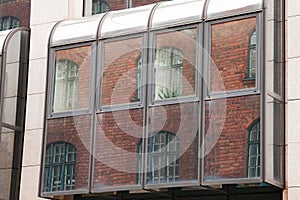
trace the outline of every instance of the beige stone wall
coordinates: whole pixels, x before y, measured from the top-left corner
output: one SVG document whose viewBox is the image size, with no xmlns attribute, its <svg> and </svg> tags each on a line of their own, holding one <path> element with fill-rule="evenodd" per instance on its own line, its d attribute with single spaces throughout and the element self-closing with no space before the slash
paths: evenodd
<svg viewBox="0 0 300 200">
<path fill-rule="evenodd" d="M 286 177 L 286 187 L 287 191 L 285 194 L 285 199 L 292 200 L 300 198 L 300 175 L 299 171 L 300 167 L 300 160 L 299 156 L 300 152 L 300 136 L 299 132 L 300 128 L 299 118 L 300 116 L 299 112 L 300 106 L 300 91 L 298 87 L 300 83 L 300 71 L 299 67 L 300 61 L 300 48 L 299 50 L 300 42 L 299 38 L 300 34 L 300 8 L 300 1 L 296 0 L 286 0 L 286 73 L 286 89 L 287 87 L 286 96 L 286 117 L 287 115 L 286 131 L 287 135 L 286 140 L 286 168 L 287 172 Z"/>
</svg>

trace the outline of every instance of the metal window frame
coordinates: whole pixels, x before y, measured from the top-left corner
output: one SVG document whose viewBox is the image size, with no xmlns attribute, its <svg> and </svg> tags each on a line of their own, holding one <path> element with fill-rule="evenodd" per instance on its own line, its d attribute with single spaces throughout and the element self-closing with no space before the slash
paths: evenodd
<svg viewBox="0 0 300 200">
<path fill-rule="evenodd" d="M 8 194 L 10 199 L 15 199 L 19 198 L 19 191 L 21 171 L 22 155 L 24 134 L 26 109 L 27 81 L 29 53 L 29 41 L 30 31 L 28 28 L 20 27 L 9 31 L 5 38 L 1 47 L 0 54 L 0 118 L 0 143 L 1 141 L 2 129 L 5 128 L 9 129 L 13 132 L 14 136 L 14 140 L 12 144 L 13 151 L 12 158 L 12 164 L 11 162 L 12 169 L 10 177 L 11 182 L 9 188 Z M 20 51 L 18 63 L 19 63 L 19 69 L 18 71 L 19 75 L 18 79 L 17 98 L 23 98 L 18 103 L 16 109 L 16 117 L 14 125 L 7 124 L 2 121 L 4 94 L 5 79 L 6 73 L 5 73 L 7 61 L 7 56 L 9 45 L 14 36 L 14 35 L 20 31 L 20 47 L 19 51 Z"/>
<path fill-rule="evenodd" d="M 250 145 L 256 144 L 259 145 L 259 150 L 260 150 L 259 154 L 256 155 L 256 157 L 259 156 L 261 157 L 262 151 L 261 146 L 260 144 L 262 143 L 261 138 L 261 131 L 260 118 L 255 120 L 254 121 L 250 127 L 249 126 L 248 133 L 247 154 L 247 161 L 246 165 L 247 169 L 247 177 L 249 177 L 249 157 L 251 156 L 250 153 Z M 250 140 L 250 134 L 252 130 L 255 126 L 259 125 L 257 126 L 259 126 L 259 140 L 253 141 Z M 261 167 L 262 169 L 261 163 L 261 159 L 259 159 L 259 164 L 260 170 L 259 175 L 261 172 Z M 259 167 L 256 164 L 255 168 Z"/>
<path fill-rule="evenodd" d="M 199 59 L 197 58 L 201 50 L 199 48 L 200 37 L 198 33 L 202 30 L 200 27 L 199 23 L 195 23 L 197 24 L 191 24 L 180 26 L 175 27 L 167 29 L 162 29 L 158 30 L 150 31 L 149 36 L 149 55 L 148 78 L 149 82 L 148 91 L 147 98 L 149 102 L 148 106 L 150 107 L 155 106 L 160 106 L 164 105 L 181 103 L 190 102 L 197 102 L 200 100 L 199 81 L 200 77 L 199 76 L 199 70 L 201 71 L 199 68 Z M 154 76 L 155 62 L 156 38 L 155 40 L 156 35 L 162 34 L 166 34 L 178 31 L 186 30 L 187 29 L 194 29 L 197 31 L 195 35 L 196 37 L 195 43 L 196 47 L 194 48 L 196 49 L 195 56 L 195 85 L 194 94 L 192 95 L 182 96 L 171 98 L 155 100 L 153 94 L 154 96 L 153 90 L 154 92 Z M 172 47 L 169 44 L 168 47 Z"/>
<path fill-rule="evenodd" d="M 94 13 L 93 15 L 93 9 L 92 7 L 93 3 L 92 1 L 94 0 L 83 0 L 83 10 L 82 15 L 83 17 L 90 16 L 98 14 L 105 13 L 109 11 L 110 11 L 110 7 L 108 3 L 104 0 L 98 0 L 101 2 L 100 4 L 101 6 L 103 2 L 108 6 L 109 10 L 105 12 Z M 102 11 L 101 8 L 100 10 Z"/>
<path fill-rule="evenodd" d="M 227 184 L 258 184 L 265 181 L 264 176 L 264 172 L 265 168 L 264 163 L 264 148 L 263 141 L 264 126 L 263 122 L 264 114 L 263 110 L 264 108 L 263 98 L 264 94 L 264 81 L 262 79 L 264 72 L 264 68 L 263 55 L 264 51 L 263 38 L 263 14 L 260 10 L 259 12 L 247 14 L 239 16 L 231 17 L 219 20 L 219 19 L 211 21 L 210 20 L 206 23 L 205 32 L 205 38 L 207 38 L 204 44 L 205 45 L 204 49 L 210 52 L 205 55 L 204 62 L 205 69 L 204 73 L 205 77 L 204 81 L 207 81 L 207 85 L 210 85 L 210 61 L 209 56 L 211 51 L 210 48 L 210 43 L 211 39 L 210 34 L 210 28 L 212 24 L 222 23 L 227 22 L 254 17 L 256 18 L 256 31 L 257 35 L 256 39 L 258 51 L 256 53 L 257 57 L 256 70 L 257 75 L 256 78 L 256 88 L 249 90 L 245 89 L 219 93 L 219 94 L 210 95 L 207 87 L 203 89 L 204 94 L 203 103 L 203 110 L 205 105 L 205 102 L 213 100 L 251 95 L 260 95 L 260 121 L 261 127 L 260 141 L 261 156 L 260 163 L 261 169 L 259 177 L 227 178 L 222 178 L 214 180 L 205 180 L 205 170 L 204 172 L 205 158 L 202 151 L 202 155 L 201 180 L 201 185 L 206 186 L 211 186 Z M 202 123 L 202 139 L 204 142 L 205 125 L 203 120 Z M 205 111 L 201 114 L 204 119 Z"/>
<path fill-rule="evenodd" d="M 137 33 L 128 33 L 121 35 L 110 35 L 102 38 L 98 33 L 98 38 L 96 42 L 92 40 L 91 44 L 95 44 L 96 52 L 96 68 L 94 64 L 93 72 L 96 72 L 97 79 L 92 75 L 93 82 L 91 98 L 94 97 L 95 104 L 91 105 L 92 109 L 92 124 L 94 125 L 91 131 L 92 139 L 95 139 L 95 115 L 104 113 L 132 109 L 144 109 L 142 151 L 146 155 L 142 155 L 142 168 L 144 173 L 147 163 L 147 151 L 148 139 L 149 131 L 146 126 L 147 124 L 148 110 L 152 107 L 157 106 L 165 106 L 180 103 L 190 103 L 195 102 L 199 104 L 199 134 L 199 145 L 198 154 L 203 156 L 203 149 L 200 150 L 203 139 L 204 131 L 204 111 L 205 102 L 216 99 L 249 95 L 260 95 L 260 113 L 261 133 L 265 127 L 264 98 L 265 87 L 264 78 L 264 56 L 263 19 L 264 14 L 261 9 L 253 11 L 249 13 L 236 13 L 232 16 L 221 16 L 217 18 L 206 19 L 203 23 L 199 21 L 167 27 L 160 27 L 156 29 L 151 29 L 151 20 L 159 2 L 152 10 L 148 23 L 147 31 L 141 31 Z M 166 33 L 178 30 L 183 30 L 190 27 L 196 28 L 197 32 L 196 63 L 197 70 L 195 84 L 196 95 L 191 98 L 184 98 L 177 101 L 164 101 L 153 104 L 152 95 L 149 97 L 153 86 L 150 85 L 143 87 L 142 96 L 140 99 L 141 106 L 120 105 L 104 109 L 100 108 L 100 94 L 97 89 L 96 86 L 100 79 L 99 75 L 103 67 L 103 61 L 101 56 L 103 52 L 103 45 L 105 42 L 121 40 L 123 38 L 128 39 L 138 37 L 137 35 L 141 35 L 142 39 L 142 48 L 143 66 L 147 66 L 142 71 L 142 80 L 143 84 L 147 84 L 149 79 L 154 79 L 151 70 L 154 66 L 148 63 L 154 58 L 155 53 L 147 49 L 155 47 L 155 34 Z M 219 23 L 233 21 L 240 19 L 250 18 L 255 16 L 256 20 L 257 41 L 257 45 L 256 82 L 256 88 L 248 90 L 247 89 L 235 90 L 224 93 L 210 95 L 204 86 L 206 81 L 209 80 L 209 60 L 206 54 L 204 56 L 206 50 L 210 49 L 209 41 L 210 39 L 210 29 L 211 25 Z M 160 184 L 146 185 L 146 174 L 141 174 L 141 184 L 128 186 L 124 185 L 120 186 L 109 186 L 96 189 L 93 188 L 93 173 L 94 165 L 92 160 L 90 163 L 90 170 L 88 191 L 93 193 L 129 190 L 147 190 L 163 188 L 197 186 L 203 185 L 206 186 L 228 184 L 249 184 L 251 183 L 258 184 L 263 181 L 271 182 L 265 179 L 265 167 L 263 142 L 261 142 L 261 158 L 260 162 L 261 170 L 260 177 L 254 178 L 221 179 L 210 181 L 204 181 L 203 174 L 204 176 L 204 159 L 198 159 L 198 179 L 194 181 L 180 181 L 173 184 L 168 183 L 164 184 Z M 74 194 L 74 192 L 61 192 L 56 194 Z M 91 144 L 91 150 L 94 150 L 95 144 Z M 260 134 L 261 140 L 264 141 L 263 134 Z M 205 16 L 205 7 L 202 15 Z M 206 1 L 206 8 L 209 1 Z M 70 45 L 64 45 L 65 48 Z M 99 26 L 103 23 L 104 18 Z M 98 32 L 102 32 L 99 28 Z M 94 63 L 94 59 L 90 63 Z M 284 98 L 280 97 L 281 101 Z M 55 193 L 50 194 L 55 196 Z"/>
<path fill-rule="evenodd" d="M 223 19 L 212 20 L 208 20 L 205 24 L 205 37 L 206 39 L 204 45 L 204 49 L 208 51 L 204 58 L 205 65 L 205 70 L 204 74 L 207 87 L 204 91 L 204 100 L 210 100 L 224 98 L 241 96 L 257 94 L 261 94 L 261 68 L 263 63 L 261 59 L 262 47 L 261 39 L 262 37 L 261 31 L 262 27 L 262 14 L 259 10 L 259 12 L 242 15 Z M 256 55 L 256 71 L 255 88 L 244 88 L 235 90 L 231 90 L 218 92 L 210 92 L 210 84 L 211 80 L 210 73 L 210 66 L 211 61 L 210 57 L 211 53 L 211 27 L 215 24 L 220 24 L 249 18 L 256 18 L 256 50 L 257 48 Z"/>
<path fill-rule="evenodd" d="M 51 188 L 52 188 L 52 180 L 51 182 L 52 176 L 52 172 L 51 170 L 55 164 L 55 166 L 60 166 L 61 168 L 61 180 L 62 184 L 61 184 L 60 188 L 64 188 L 65 187 L 64 183 L 64 179 L 67 174 L 65 174 L 65 167 L 69 165 L 71 165 L 75 167 L 76 170 L 76 156 L 77 151 L 75 146 L 73 144 L 66 142 L 62 141 L 58 141 L 56 142 L 55 142 L 48 144 L 46 148 L 46 153 L 47 151 L 47 149 L 50 148 L 50 162 L 48 166 L 50 171 L 49 173 L 50 181 L 47 181 L 47 186 Z M 63 161 L 60 163 L 55 163 L 53 162 L 54 150 L 54 146 L 61 144 L 63 145 Z M 75 161 L 73 161 L 69 163 L 66 162 L 66 150 L 67 146 L 68 146 L 72 147 L 75 151 Z M 56 192 L 54 191 L 45 191 L 48 192 Z M 76 176 L 76 171 L 75 172 L 75 178 Z M 45 163 L 45 167 L 46 169 L 46 165 Z M 63 190 L 59 190 L 57 191 L 61 191 Z M 46 186 L 42 187 L 45 188 L 45 187 Z M 51 158 L 52 156 L 52 160 Z M 46 154 L 45 155 L 46 157 Z M 76 182 L 76 179 L 75 180 Z"/>
<path fill-rule="evenodd" d="M 255 77 L 250 77 L 251 75 L 251 68 L 252 70 L 251 63 L 251 56 L 250 58 L 251 54 L 251 50 L 255 49 L 257 52 L 257 46 L 256 48 L 257 44 L 256 43 L 254 44 L 251 43 L 251 40 L 254 33 L 254 31 L 256 36 L 256 29 L 254 29 L 249 36 L 251 37 L 249 37 L 248 52 L 248 72 L 246 78 L 245 76 L 246 81 L 247 79 L 251 80 L 255 80 L 256 79 L 256 75 L 255 73 Z M 255 59 L 256 61 L 256 58 Z"/>
<path fill-rule="evenodd" d="M 138 33 L 140 34 L 135 34 L 105 39 L 99 41 L 99 51 L 97 56 L 98 56 L 103 59 L 98 59 L 99 62 L 97 64 L 98 68 L 97 69 L 97 88 L 96 103 L 97 111 L 96 109 L 97 114 L 107 112 L 119 111 L 124 110 L 137 109 L 144 108 L 145 106 L 144 98 L 145 94 L 146 74 L 145 72 L 147 67 L 147 53 L 146 51 L 147 37 L 146 33 Z M 128 103 L 124 103 L 112 105 L 102 105 L 101 96 L 102 98 L 102 77 L 104 66 L 104 46 L 106 43 L 133 39 L 137 39 L 140 38 L 141 40 L 141 54 L 142 58 L 141 77 L 141 82 L 143 87 L 141 87 L 140 96 L 141 94 L 139 101 Z"/>
<path fill-rule="evenodd" d="M 180 151 L 180 142 L 178 138 L 176 138 L 176 134 L 166 131 L 161 130 L 148 138 L 148 142 L 147 147 L 149 144 L 149 148 L 147 148 L 147 155 L 148 153 L 147 160 L 150 162 L 150 159 L 152 162 L 152 158 L 156 155 L 155 154 L 163 155 L 164 161 L 163 166 L 164 164 L 164 181 L 166 182 L 160 183 L 162 182 L 156 183 L 151 183 L 153 182 L 147 183 L 144 184 L 151 185 L 169 183 L 173 183 L 177 181 L 172 181 L 168 182 L 167 179 L 169 178 L 167 174 L 167 169 L 168 165 L 166 165 L 168 157 L 171 155 L 175 155 L 178 156 Z M 165 136 L 165 140 L 163 141 L 165 145 L 165 149 L 163 152 L 155 153 L 153 151 L 154 138 L 159 135 L 160 136 L 161 135 L 164 134 Z M 171 136 L 173 136 L 178 144 L 179 142 L 179 147 L 177 147 L 176 151 L 171 152 L 167 150 L 166 146 L 168 145 L 168 138 Z M 152 169 L 152 164 L 150 163 L 150 169 L 152 170 L 146 173 L 145 173 L 147 177 L 145 177 L 145 180 L 152 179 L 154 177 Z M 171 177 L 174 178 L 176 177 Z"/>
<path fill-rule="evenodd" d="M 65 83 L 67 87 L 65 89 L 66 94 L 67 94 L 64 99 L 65 100 L 67 101 L 68 99 L 68 93 L 67 95 L 68 89 L 68 83 L 71 81 L 78 81 L 78 75 L 75 77 L 70 78 L 69 75 L 66 76 L 68 77 L 64 77 L 62 81 L 63 83 L 64 81 L 64 85 Z M 69 74 L 69 73 L 71 69 L 68 64 L 72 64 L 72 65 L 77 67 L 77 72 L 79 69 L 79 68 L 78 64 L 73 61 L 69 59 L 59 59 L 56 61 L 60 62 L 61 61 L 66 62 L 67 70 L 66 72 Z M 55 71 L 55 75 L 56 77 L 56 73 Z M 79 92 L 77 91 L 76 91 L 77 93 Z M 69 105 L 65 106 L 68 107 L 68 106 Z M 76 89 L 78 89 L 77 87 Z M 60 112 L 59 110 L 58 112 Z"/>
<path fill-rule="evenodd" d="M 4 16 L 0 17 L 0 22 L 1 20 L 0 26 L 1 24 L 0 29 L 1 31 L 8 30 L 13 28 L 17 28 L 20 24 L 20 20 L 17 18 L 13 16 L 7 15 L 9 16 Z M 7 20 L 5 19 L 9 19 L 9 28 L 7 29 L 3 29 L 3 20 Z M 12 22 L 18 22 L 18 26 L 17 27 L 13 27 L 13 25 L 14 23 Z"/>
<path fill-rule="evenodd" d="M 96 56 L 96 43 L 94 42 L 89 42 L 85 43 L 73 44 L 51 48 L 50 51 L 48 69 L 48 82 L 49 82 L 47 91 L 49 95 L 47 98 L 47 111 L 46 113 L 47 119 L 51 119 L 65 117 L 76 116 L 86 114 L 92 114 L 92 112 L 93 94 L 94 88 L 93 88 L 95 68 L 96 68 L 95 64 Z M 56 57 L 55 55 L 56 51 L 79 48 L 82 47 L 90 47 L 90 61 L 90 78 L 89 99 L 89 103 L 86 108 L 54 112 L 52 110 L 54 104 L 54 100 L 55 74 L 55 63 Z"/>
</svg>

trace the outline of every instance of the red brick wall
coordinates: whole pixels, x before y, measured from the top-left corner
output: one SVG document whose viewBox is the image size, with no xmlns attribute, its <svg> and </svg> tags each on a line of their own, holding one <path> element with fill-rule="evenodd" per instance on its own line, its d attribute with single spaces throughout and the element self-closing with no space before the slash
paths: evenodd
<svg viewBox="0 0 300 200">
<path fill-rule="evenodd" d="M 222 84 L 224 84 L 225 90 L 234 90 L 246 88 L 250 88 L 255 86 L 255 81 L 246 81 L 243 79 L 247 78 L 248 70 L 248 52 L 249 40 L 251 33 L 255 30 L 256 24 L 256 18 L 250 18 L 212 25 L 211 32 L 211 58 L 214 63 L 216 67 L 212 68 L 210 73 L 211 79 L 211 90 L 214 92 L 218 92 L 223 89 Z M 222 79 L 223 80 L 219 80 L 219 72 Z"/>
<path fill-rule="evenodd" d="M 127 7 L 127 0 L 106 0 L 104 1 L 108 4 L 111 11 L 113 10 L 117 10 L 126 9 Z"/>
<path fill-rule="evenodd" d="M 211 152 L 207 152 L 208 154 L 205 158 L 205 176 L 208 180 L 210 177 L 229 178 L 245 178 L 247 171 L 247 153 L 248 131 L 253 122 L 260 117 L 260 95 L 249 95 L 251 96 L 246 96 L 227 98 L 226 101 L 226 115 L 225 122 L 223 126 L 221 134 Z M 211 113 L 209 109 L 210 100 L 205 104 L 205 116 L 206 132 L 209 127 L 210 122 L 217 126 L 221 124 L 220 113 Z M 214 105 L 223 104 L 222 99 L 213 101 Z M 210 145 L 210 141 L 205 145 Z"/>
<path fill-rule="evenodd" d="M 164 0 L 132 0 L 132 7 L 136 7 L 140 6 L 147 5 L 163 1 Z"/>
<path fill-rule="evenodd" d="M 113 10 L 117 10 L 126 9 L 127 7 L 127 0 L 105 0 L 105 1 L 109 6 L 111 11 Z M 147 5 L 155 3 L 162 1 L 164 0 L 132 0 L 132 7 L 136 7 L 140 6 Z"/>
<path fill-rule="evenodd" d="M 0 4 L 0 17 L 7 16 L 13 16 L 19 20 L 20 22 L 20 26 L 29 27 L 30 23 L 30 0 L 15 0 L 6 3 Z"/>
<path fill-rule="evenodd" d="M 104 49 L 104 68 L 102 78 L 102 105 L 111 105 L 125 103 L 130 103 L 135 95 L 136 87 L 136 68 L 137 62 L 141 55 L 142 43 L 142 38 L 135 38 L 131 39 L 106 43 Z"/>
<path fill-rule="evenodd" d="M 220 113 L 212 113 L 209 105 L 222 107 L 226 109 L 226 115 L 225 122 L 221 129 L 221 134 L 211 152 L 207 152 L 208 154 L 205 158 L 205 176 L 207 179 L 224 178 L 245 178 L 247 174 L 247 160 L 248 130 L 253 122 L 260 117 L 260 95 L 239 96 L 235 97 L 211 101 L 207 101 L 205 107 L 205 130 L 208 131 L 211 122 L 214 126 L 222 126 L 222 119 Z M 212 92 L 222 92 L 222 89 L 229 91 L 255 87 L 255 80 L 246 80 L 248 71 L 248 48 L 250 35 L 255 30 L 256 24 L 256 17 L 221 23 L 212 25 L 211 32 L 211 58 L 216 67 L 211 67 L 211 71 L 210 75 L 211 79 L 210 86 Z M 206 148 L 210 149 L 209 146 L 212 141 L 208 141 Z M 224 83 L 224 88 L 222 86 Z"/>
<path fill-rule="evenodd" d="M 83 108 L 88 108 L 89 106 L 89 102 L 90 98 L 89 97 L 90 91 L 91 61 L 91 47 L 89 46 L 82 46 L 84 47 L 80 47 L 69 49 L 56 51 L 56 59 L 66 59 L 74 62 L 78 65 L 79 69 L 78 74 L 78 109 Z"/>
<path fill-rule="evenodd" d="M 130 39 L 105 43 L 104 50 L 104 69 L 102 77 L 102 105 L 111 105 L 125 103 L 130 103 L 134 98 L 136 90 L 136 68 L 137 62 L 141 55 L 142 42 L 140 37 L 135 39 Z M 173 47 L 181 51 L 184 55 L 183 68 L 183 95 L 193 95 L 195 92 L 195 75 L 196 45 L 195 38 L 189 36 L 180 31 L 171 33 L 157 35 L 157 48 Z"/>
<path fill-rule="evenodd" d="M 49 144 L 57 142 L 66 142 L 71 144 L 75 146 L 76 150 L 76 170 L 75 185 L 76 189 L 81 188 L 85 188 L 88 186 L 89 168 L 90 153 L 91 129 L 91 115 L 83 115 L 81 116 L 67 117 L 63 118 L 51 119 L 47 120 L 47 131 L 46 144 Z"/>
<path fill-rule="evenodd" d="M 94 180 L 95 187 L 104 186 L 137 185 L 138 155 L 138 148 L 142 138 L 143 113 L 143 109 L 130 110 L 130 115 L 125 111 L 118 111 L 113 113 L 105 113 L 98 116 L 98 122 L 97 126 L 95 162 Z M 188 103 L 186 104 L 178 104 L 162 107 L 153 108 L 150 112 L 149 119 L 151 121 L 149 127 L 149 134 L 151 135 L 160 131 L 165 131 L 176 134 L 180 143 L 180 149 L 179 172 L 180 180 L 197 180 L 198 154 L 198 140 L 197 125 L 198 113 L 194 103 Z M 133 123 L 139 127 L 138 129 L 129 125 Z M 166 114 L 166 119 L 162 120 L 163 115 Z"/>
<path fill-rule="evenodd" d="M 117 111 L 113 113 L 98 114 L 96 120 L 96 128 L 94 176 L 94 183 L 96 188 L 106 186 L 136 185 L 137 158 L 138 146 L 142 137 L 143 115 L 143 108 L 129 111 Z M 226 102 L 226 117 L 222 132 L 216 145 L 208 154 L 205 159 L 205 177 L 237 178 L 246 177 L 246 167 L 248 132 L 248 128 L 260 115 L 260 95 L 249 95 L 245 96 L 228 98 Z M 162 107 L 151 107 L 148 111 L 149 134 L 164 131 L 176 134 L 180 142 L 180 180 L 196 180 L 198 173 L 198 124 L 199 112 L 197 103 L 188 103 L 170 105 Z M 221 74 L 227 90 L 241 89 L 254 86 L 244 82 L 247 69 L 249 35 L 255 27 L 255 18 L 214 25 L 212 32 L 212 58 L 216 63 Z M 130 79 L 118 86 L 118 91 L 113 98 L 114 103 L 130 103 L 130 96 L 135 94 L 135 77 L 136 61 L 140 56 L 141 38 L 113 42 L 105 44 L 104 63 L 105 68 L 102 79 L 102 103 L 109 106 L 112 101 L 112 93 L 117 83 L 123 75 L 128 73 Z M 78 166 L 76 168 L 76 187 L 87 185 L 88 150 L 82 145 L 90 140 L 90 116 L 83 115 L 72 121 L 72 117 L 48 120 L 47 131 L 47 143 L 58 141 L 64 141 L 74 144 L 77 149 Z M 162 48 L 171 46 L 182 51 L 184 56 L 183 75 L 193 89 L 185 89 L 189 95 L 195 92 L 195 52 L 196 47 L 195 38 L 185 33 L 176 32 L 158 35 L 156 39 L 156 46 Z M 55 58 L 67 58 L 74 61 L 82 68 L 91 64 L 86 58 L 90 51 L 90 46 L 58 51 Z M 208 106 L 209 102 L 206 102 L 205 110 L 206 130 L 210 120 L 217 124 L 220 120 L 220 113 L 211 113 Z M 87 73 L 80 72 L 79 87 L 88 88 Z M 219 85 L 215 75 L 216 71 L 211 72 L 211 85 L 214 91 L 218 91 Z M 79 142 L 79 133 L 84 132 L 84 142 Z M 86 104 L 88 97 L 88 92 L 82 101 Z"/>
</svg>

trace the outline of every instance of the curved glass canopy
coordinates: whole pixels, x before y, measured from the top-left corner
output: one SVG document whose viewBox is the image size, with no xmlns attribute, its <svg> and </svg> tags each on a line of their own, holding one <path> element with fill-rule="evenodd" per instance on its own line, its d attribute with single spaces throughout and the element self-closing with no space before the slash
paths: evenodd
<svg viewBox="0 0 300 200">
<path fill-rule="evenodd" d="M 77 19 L 67 20 L 60 22 L 55 26 L 51 36 L 50 46 L 56 46 L 93 40 L 141 32 L 153 29 L 157 29 L 165 27 L 181 25 L 196 22 L 247 13 L 262 10 L 263 6 L 263 0 L 243 0 L 239 1 L 231 0 L 173 0 L 129 9 L 123 10 L 113 11 L 103 14 Z"/>
<path fill-rule="evenodd" d="M 5 41 L 8 36 L 12 31 L 12 29 L 8 30 L 2 31 L 0 33 L 0 55 L 2 55 L 4 50 L 3 51 L 4 47 Z"/>
<path fill-rule="evenodd" d="M 148 27 L 148 22 L 150 14 L 155 4 L 144 6 L 143 6 L 125 10 L 115 11 L 109 12 L 106 17 L 101 28 L 100 35 L 102 37 L 112 36 L 119 35 L 134 33 L 144 31 L 146 31 Z"/>
<path fill-rule="evenodd" d="M 49 45 L 54 46 L 66 44 L 81 42 L 85 41 L 94 40 L 97 38 L 97 32 L 99 24 L 104 15 L 105 14 L 100 14 L 98 15 L 84 18 L 68 20 L 62 21 L 57 24 L 54 28 L 52 35 L 51 44 Z"/>
<path fill-rule="evenodd" d="M 172 26 L 191 22 L 198 21 L 203 19 L 202 12 L 203 14 L 203 9 L 205 4 L 205 0 L 176 0 L 174 1 L 168 1 L 163 3 L 158 6 L 154 13 L 152 20 L 152 27 L 150 28 L 155 28 L 167 26 Z"/>
<path fill-rule="evenodd" d="M 262 9 L 263 4 L 263 0 L 242 0 L 238 1 L 234 0 L 210 0 L 209 3 L 207 11 L 207 17 L 208 19 L 219 18 L 236 15 L 246 13 L 253 12 Z"/>
</svg>

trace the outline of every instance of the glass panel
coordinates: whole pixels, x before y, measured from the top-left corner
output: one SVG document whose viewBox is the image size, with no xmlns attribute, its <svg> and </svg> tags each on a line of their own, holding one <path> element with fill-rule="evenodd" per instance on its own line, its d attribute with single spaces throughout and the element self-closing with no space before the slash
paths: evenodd
<svg viewBox="0 0 300 200">
<path fill-rule="evenodd" d="M 126 34 L 130 33 L 134 33 L 147 30 L 148 22 L 150 13 L 154 5 L 147 5 L 149 6 L 145 6 L 134 8 L 111 12 L 108 13 L 103 22 L 102 28 L 101 31 L 101 36 L 118 35 Z"/>
<path fill-rule="evenodd" d="M 22 109 L 24 101 L 24 95 L 23 88 L 24 82 L 23 78 L 25 77 L 18 75 L 24 73 L 24 64 L 20 63 L 20 58 L 21 36 L 21 31 L 14 33 L 11 37 L 7 46 L 7 52 L 5 62 L 6 62 L 3 67 L 3 71 L 5 79 L 3 89 L 3 99 L 2 118 L 2 122 L 9 124 L 13 126 L 21 126 L 23 120 L 20 119 L 20 116 L 17 116 L 18 109 Z"/>
<path fill-rule="evenodd" d="M 159 2 L 164 1 L 166 0 L 149 0 L 145 1 L 137 0 L 131 0 L 132 2 L 132 7 L 137 7 L 146 5 L 153 4 Z"/>
<path fill-rule="evenodd" d="M 201 20 L 204 6 L 205 0 L 178 0 L 176 1 L 169 1 L 161 3 L 157 8 L 154 13 L 152 20 L 152 27 L 155 28 L 165 26 L 172 26 L 180 24 L 192 22 Z"/>
<path fill-rule="evenodd" d="M 166 183 L 171 184 L 177 182 L 194 181 L 198 181 L 198 136 L 198 117 L 199 113 L 198 108 L 198 103 L 186 103 L 182 104 L 178 104 L 162 106 L 157 106 L 149 108 L 148 143 L 147 148 L 148 154 L 147 163 L 146 184 L 157 184 Z"/>
<path fill-rule="evenodd" d="M 18 96 L 18 90 L 19 66 L 19 62 L 11 64 L 7 64 L 5 70 L 5 75 L 4 96 L 3 102 L 2 117 L 2 121 L 6 123 L 14 126 L 16 125 L 17 115 L 17 111 L 18 103 L 21 103 L 22 98 Z M 18 105 L 21 106 L 21 105 L 22 104 Z"/>
<path fill-rule="evenodd" d="M 118 187 L 128 188 L 130 186 L 136 186 L 141 183 L 140 181 L 142 165 L 142 157 L 143 119 L 144 109 L 133 109 L 131 110 L 119 111 L 97 114 L 95 146 L 95 152 L 94 156 L 95 160 L 94 164 L 93 183 L 94 190 L 106 188 L 115 191 L 113 188 Z"/>
<path fill-rule="evenodd" d="M 256 28 L 256 17 L 215 24 L 211 25 L 211 37 L 210 46 L 211 50 L 210 54 L 211 58 L 210 75 L 210 92 L 212 93 L 245 89 L 250 88 L 256 88 L 255 74 L 256 54 L 252 54 L 256 52 L 254 48 L 250 48 L 250 54 L 249 52 L 250 38 L 253 32 Z"/>
<path fill-rule="evenodd" d="M 119 104 L 124 104 L 136 102 L 140 102 L 139 95 L 141 94 L 142 84 L 141 73 L 137 73 L 137 70 L 141 72 L 142 68 L 141 63 L 140 63 L 142 47 L 142 38 L 133 38 L 120 41 L 116 41 L 104 43 L 104 68 L 102 74 L 102 91 L 101 102 L 102 106 L 109 106 Z"/>
<path fill-rule="evenodd" d="M 90 148 L 91 124 L 91 115 L 84 115 L 80 116 L 51 119 L 47 119 L 46 140 L 46 151 L 44 155 L 45 164 L 43 182 L 44 180 L 43 192 L 63 191 L 81 189 L 87 189 L 89 177 Z"/>
<path fill-rule="evenodd" d="M 272 94 L 276 94 L 280 96 L 281 98 L 283 95 L 283 88 L 284 84 L 282 84 L 284 79 L 284 75 L 283 71 L 284 67 L 284 63 L 279 63 L 275 61 L 268 61 L 267 65 L 266 66 L 266 89 L 268 93 Z"/>
<path fill-rule="evenodd" d="M 120 10 L 128 8 L 128 0 L 85 0 L 84 11 L 84 16 L 88 16 L 97 14 L 102 13 L 106 13 L 104 12 L 111 11 Z"/>
<path fill-rule="evenodd" d="M 90 88 L 91 64 L 91 46 L 86 46 L 63 50 L 59 50 L 54 53 L 56 58 L 55 62 L 54 95 L 52 112 L 68 111 L 82 109 L 88 109 L 89 105 Z"/>
<path fill-rule="evenodd" d="M 11 29 L 11 19 L 12 21 L 11 17 L 4 17 L 6 18 L 2 18 L 2 29 L 0 30 L 6 30 Z"/>
<path fill-rule="evenodd" d="M 11 184 L 11 179 L 13 171 L 12 169 L 0 169 L 0 178 L 1 182 L 0 187 L 0 199 L 10 199 Z"/>
<path fill-rule="evenodd" d="M 284 169 L 284 123 L 284 106 L 283 102 L 281 102 L 267 95 L 266 102 L 266 126 L 265 130 L 266 134 L 265 149 L 265 165 L 266 175 L 267 181 L 275 182 L 283 185 Z"/>
<path fill-rule="evenodd" d="M 15 135 L 15 131 L 7 128 L 2 127 L 1 139 L 0 146 L 0 170 L 3 169 L 5 169 L 12 168 L 13 164 L 14 151 Z"/>
<path fill-rule="evenodd" d="M 195 67 L 196 55 L 196 28 L 187 29 L 168 33 L 157 34 L 155 38 L 155 43 L 154 74 L 154 81 L 155 85 L 154 89 L 153 94 L 155 100 L 178 97 L 183 96 L 195 95 L 195 83 L 196 71 Z"/>
<path fill-rule="evenodd" d="M 92 0 L 92 15 L 103 13 L 108 12 L 110 10 L 109 5 L 105 2 L 107 1 L 101 0 Z"/>
<path fill-rule="evenodd" d="M 256 169 L 251 167 L 259 167 L 259 154 L 260 141 L 257 141 L 258 136 L 252 142 L 252 138 L 260 133 L 256 123 L 258 123 L 260 118 L 260 95 L 250 95 L 248 96 L 235 97 L 224 99 L 220 99 L 208 101 L 205 102 L 205 118 L 204 157 L 204 181 L 220 181 L 228 179 L 233 179 L 246 178 L 255 174 L 257 178 L 260 174 L 252 171 Z M 252 165 L 252 161 L 257 164 Z"/>
<path fill-rule="evenodd" d="M 2 55 L 3 46 L 6 38 L 7 38 L 8 34 L 13 30 L 7 30 L 5 31 L 0 31 L 0 55 Z"/>
<path fill-rule="evenodd" d="M 52 37 L 51 46 L 53 46 L 63 44 L 67 44 L 79 42 L 86 41 L 94 39 L 94 41 L 97 37 L 97 31 L 99 24 L 101 20 L 104 15 L 89 17 L 77 19 L 67 20 L 61 22 L 54 30 L 53 36 Z"/>
<path fill-rule="evenodd" d="M 224 17 L 229 15 L 233 16 L 234 15 L 245 13 L 249 13 L 252 11 L 256 11 L 263 8 L 263 1 L 261 0 L 249 0 L 245 1 L 227 0 L 210 0 L 209 3 L 207 11 L 207 16 L 210 20 L 210 18 L 215 18 Z"/>
</svg>

